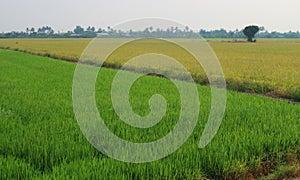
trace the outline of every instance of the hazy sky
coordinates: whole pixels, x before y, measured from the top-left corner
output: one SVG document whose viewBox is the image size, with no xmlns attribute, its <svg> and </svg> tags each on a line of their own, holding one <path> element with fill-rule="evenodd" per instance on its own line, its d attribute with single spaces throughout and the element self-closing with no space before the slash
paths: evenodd
<svg viewBox="0 0 300 180">
<path fill-rule="evenodd" d="M 77 25 L 81 25 L 85 27 L 91 25 L 98 27 L 102 27 L 113 26 L 118 23 L 134 19 L 149 17 L 154 17 L 174 20 L 197 30 L 201 28 L 208 29 L 215 29 L 224 28 L 233 30 L 237 28 L 240 29 L 249 24 L 264 25 L 269 31 L 278 30 L 276 31 L 300 30 L 300 0 L 205 0 L 80 0 L 1 0 L 0 13 L 0 32 L 15 30 L 24 30 L 28 27 L 39 27 L 45 25 L 49 25 L 56 30 L 72 30 Z"/>
</svg>

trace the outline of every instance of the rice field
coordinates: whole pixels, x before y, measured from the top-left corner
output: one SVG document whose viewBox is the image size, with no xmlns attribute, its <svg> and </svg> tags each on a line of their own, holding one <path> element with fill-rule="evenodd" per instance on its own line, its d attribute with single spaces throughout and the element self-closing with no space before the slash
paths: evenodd
<svg viewBox="0 0 300 180">
<path fill-rule="evenodd" d="M 205 86 L 197 86 L 200 95 L 201 109 L 197 126 L 188 140 L 179 150 L 167 157 L 158 161 L 142 164 L 134 164 L 117 161 L 102 154 L 91 146 L 80 130 L 74 115 L 72 103 L 72 86 L 73 76 L 76 64 L 9 50 L 0 50 L 0 179 L 178 179 L 201 179 L 205 178 L 216 179 L 234 179 L 278 177 L 283 173 L 296 173 L 297 169 L 285 168 L 286 166 L 299 167 L 300 147 L 300 105 L 279 100 L 228 91 L 228 100 L 226 112 L 220 129 L 211 143 L 204 149 L 198 149 L 198 142 L 210 111 L 210 89 Z M 272 41 L 262 41 L 257 44 L 225 44 L 221 42 L 210 42 L 224 67 L 225 75 L 236 79 L 262 81 L 275 83 L 276 87 L 290 90 L 290 85 L 299 88 L 299 68 L 299 41 Z M 108 127 L 120 137 L 135 142 L 146 142 L 158 139 L 172 129 L 177 122 L 180 106 L 180 98 L 175 86 L 167 79 L 145 76 L 136 81 L 131 90 L 131 97 L 132 107 L 137 114 L 146 115 L 150 111 L 148 103 L 149 97 L 157 93 L 163 95 L 168 103 L 168 108 L 166 114 L 160 123 L 155 127 L 145 130 L 129 127 L 120 121 L 113 109 L 110 97 L 111 83 L 118 70 L 102 69 L 99 73 L 96 89 L 96 99 L 98 109 Z M 78 58 L 79 53 L 89 40 L 34 40 L 0 40 L 4 45 L 36 53 L 52 53 L 59 56 Z M 127 72 L 129 76 L 133 72 Z"/>
<path fill-rule="evenodd" d="M 221 40 L 207 40 L 213 49 L 218 57 L 224 71 L 228 87 L 230 89 L 243 92 L 249 92 L 253 93 L 264 94 L 268 96 L 286 98 L 298 101 L 300 100 L 300 83 L 299 79 L 300 75 L 300 40 L 270 39 L 271 40 L 259 39 L 257 43 L 231 43 Z M 71 61 L 77 61 L 84 50 L 92 39 L 0 39 L 0 47 L 7 49 L 12 49 L 34 54 L 46 56 L 58 59 L 63 59 Z M 183 53 L 176 53 L 173 46 L 156 43 L 154 39 L 150 48 L 154 51 L 158 51 L 163 48 L 170 52 L 179 59 L 192 74 L 195 81 L 201 84 L 206 84 L 207 82 L 205 74 L 201 68 L 193 63 L 191 57 Z M 122 58 L 115 55 L 106 61 L 108 67 L 118 67 L 124 63 L 126 58 Z M 124 54 L 128 57 L 133 56 L 138 53 L 141 53 L 148 44 L 140 42 L 139 47 L 143 47 L 132 52 L 125 48 L 121 49 L 119 54 Z"/>
</svg>

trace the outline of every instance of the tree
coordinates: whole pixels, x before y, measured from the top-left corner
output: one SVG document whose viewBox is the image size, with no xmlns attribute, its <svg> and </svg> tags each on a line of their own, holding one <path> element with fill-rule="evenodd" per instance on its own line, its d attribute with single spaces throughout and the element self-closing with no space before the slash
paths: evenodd
<svg viewBox="0 0 300 180">
<path fill-rule="evenodd" d="M 49 35 L 53 35 L 54 34 L 54 30 L 50 27 L 48 26 L 44 26 L 40 28 L 38 28 L 37 33 L 39 34 L 41 34 L 46 35 L 44 34 Z"/>
<path fill-rule="evenodd" d="M 113 31 L 111 27 L 109 25 L 107 28 L 108 32 L 112 32 Z"/>
<path fill-rule="evenodd" d="M 187 26 L 185 26 L 185 32 L 188 32 L 189 31 L 189 27 Z"/>
<path fill-rule="evenodd" d="M 32 27 L 30 30 L 30 34 L 33 34 L 35 32 L 35 28 Z"/>
<path fill-rule="evenodd" d="M 80 26 L 76 26 L 75 30 L 74 28 L 74 33 L 77 34 L 83 34 L 84 32 L 84 28 L 83 28 Z"/>
<path fill-rule="evenodd" d="M 31 29 L 27 27 L 26 29 L 26 33 L 29 34 L 30 30 Z"/>
<path fill-rule="evenodd" d="M 153 28 L 154 29 L 151 25 L 149 28 L 150 32 L 153 32 Z"/>
<path fill-rule="evenodd" d="M 259 32 L 259 27 L 254 25 L 249 26 L 245 27 L 245 29 L 243 31 L 244 35 L 247 36 L 248 40 L 248 42 L 256 42 L 252 39 L 254 38 L 256 33 Z"/>
<path fill-rule="evenodd" d="M 95 27 L 88 26 L 87 31 L 90 32 L 95 32 Z"/>
<path fill-rule="evenodd" d="M 101 33 L 105 32 L 105 29 L 100 28 L 96 31 L 99 33 Z"/>
</svg>

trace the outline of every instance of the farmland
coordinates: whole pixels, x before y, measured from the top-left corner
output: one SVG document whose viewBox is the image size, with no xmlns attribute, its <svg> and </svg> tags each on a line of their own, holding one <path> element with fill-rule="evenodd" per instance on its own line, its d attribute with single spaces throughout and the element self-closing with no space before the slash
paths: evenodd
<svg viewBox="0 0 300 180">
<path fill-rule="evenodd" d="M 102 155 L 90 145 L 81 132 L 74 116 L 72 101 L 72 86 L 73 76 L 76 64 L 9 50 L 0 50 L 0 145 L 0 179 L 22 179 L 26 178 L 63 179 L 147 179 L 151 178 L 160 179 L 195 179 L 210 178 L 214 179 L 227 178 L 263 177 L 269 174 L 280 173 L 282 168 L 299 167 L 300 147 L 300 105 L 273 99 L 228 91 L 228 100 L 226 112 L 220 130 L 212 142 L 205 149 L 198 149 L 198 143 L 210 110 L 210 88 L 203 86 L 197 86 L 201 102 L 201 109 L 198 123 L 192 135 L 184 145 L 173 154 L 161 160 L 150 163 L 136 164 L 120 162 Z M 299 89 L 299 41 L 270 40 L 255 44 L 226 44 L 219 42 L 210 42 L 212 46 L 218 55 L 223 66 L 227 78 L 232 78 L 236 81 L 253 81 L 274 86 L 284 94 L 294 88 Z M 127 126 L 121 121 L 113 110 L 110 98 L 110 87 L 117 70 L 109 69 L 102 69 L 99 73 L 96 89 L 97 106 L 107 125 L 118 136 L 134 142 L 146 142 L 161 138 L 175 125 L 179 115 L 180 103 L 180 98 L 175 86 L 167 79 L 145 76 L 136 81 L 131 90 L 131 97 L 132 107 L 136 113 L 143 115 L 149 113 L 148 101 L 151 95 L 158 93 L 164 96 L 170 106 L 160 124 L 147 130 L 141 130 Z M 18 48 L 24 51 L 77 59 L 89 40 L 30 40 L 0 40 L 2 47 Z"/>
<path fill-rule="evenodd" d="M 209 43 L 218 57 L 224 71 L 228 87 L 230 89 L 238 91 L 263 94 L 274 97 L 288 98 L 297 101 L 300 99 L 300 83 L 299 79 L 300 75 L 300 40 L 272 40 L 259 40 L 256 44 L 246 43 L 231 43 L 220 40 L 210 40 Z M 78 60 L 84 49 L 92 39 L 0 39 L 0 47 L 8 49 L 12 49 L 49 57 L 74 61 Z M 201 84 L 206 84 L 205 75 L 201 67 L 196 66 L 183 54 L 179 53 L 175 54 L 185 66 L 193 75 L 194 79 Z M 124 63 L 124 59 L 114 56 L 107 60 L 110 67 L 114 67 Z M 153 43 L 153 50 L 158 50 L 162 47 L 158 44 Z M 173 51 L 170 46 L 168 50 Z M 135 54 L 128 54 L 129 57 Z M 122 53 L 126 52 L 126 48 Z"/>
</svg>

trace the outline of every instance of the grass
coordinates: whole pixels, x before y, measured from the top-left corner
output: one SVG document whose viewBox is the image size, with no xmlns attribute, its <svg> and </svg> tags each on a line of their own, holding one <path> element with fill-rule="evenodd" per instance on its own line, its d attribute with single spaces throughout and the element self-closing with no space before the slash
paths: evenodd
<svg viewBox="0 0 300 180">
<path fill-rule="evenodd" d="M 300 174 L 300 170 L 299 165 L 295 166 L 280 166 L 276 172 L 266 177 L 266 179 L 274 180 L 276 179 L 280 180 L 281 179 L 294 179 L 298 178 Z"/>
<path fill-rule="evenodd" d="M 163 159 L 152 163 L 138 164 L 125 163 L 106 157 L 93 148 L 83 136 L 75 119 L 72 104 L 72 81 L 76 64 L 7 50 L 0 50 L 0 179 L 23 178 L 66 179 L 147 179 L 151 178 L 158 179 L 196 179 L 209 178 L 216 179 L 225 178 L 262 177 L 272 172 L 290 160 L 290 153 L 294 153 L 293 160 L 298 161 L 300 154 L 300 106 L 277 100 L 229 91 L 227 108 L 221 127 L 213 141 L 205 149 L 198 149 L 198 143 L 210 110 L 210 91 L 208 87 L 198 86 L 201 103 L 201 109 L 198 123 L 193 133 L 186 143 L 178 151 Z M 102 69 L 98 75 L 96 90 L 96 98 L 99 111 L 109 128 L 120 137 L 136 142 L 146 142 L 163 137 L 177 123 L 180 99 L 175 86 L 167 79 L 146 76 L 137 80 L 131 90 L 130 101 L 135 112 L 141 115 L 145 115 L 150 112 L 148 104 L 149 97 L 155 93 L 163 95 L 168 103 L 167 113 L 158 125 L 146 130 L 136 129 L 122 123 L 114 111 L 110 99 L 110 85 L 117 71 L 110 69 Z"/>
<path fill-rule="evenodd" d="M 209 43 L 218 57 L 220 61 L 224 71 L 229 89 L 244 92 L 249 92 L 263 94 L 274 97 L 288 98 L 296 101 L 300 101 L 300 82 L 298 77 L 300 77 L 300 40 L 264 40 L 260 39 L 257 43 L 230 43 L 219 40 L 210 40 Z M 84 49 L 92 39 L 0 39 L 0 47 L 17 50 L 50 57 L 72 61 L 78 60 Z M 192 59 L 186 53 L 174 51 L 174 47 L 153 41 L 152 43 L 144 44 L 140 42 L 138 48 L 132 50 L 132 45 L 121 49 L 119 56 L 115 55 L 106 61 L 107 66 L 116 68 L 123 64 L 127 58 L 142 52 L 150 45 L 153 51 L 159 52 L 162 48 L 177 57 L 193 75 L 194 79 L 198 82 L 203 84 L 207 83 L 204 72 L 199 66 L 192 63 Z M 109 42 L 111 40 L 105 40 Z"/>
</svg>

